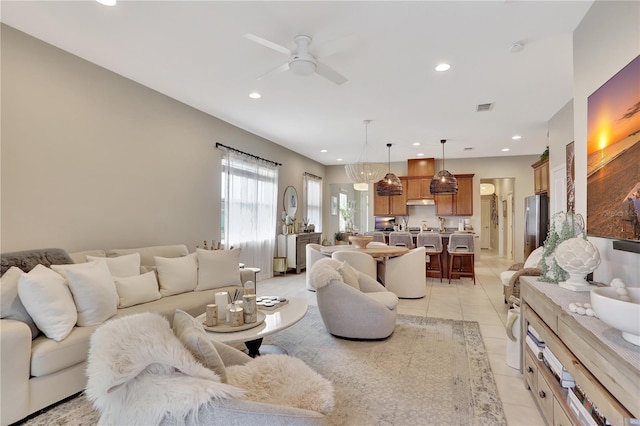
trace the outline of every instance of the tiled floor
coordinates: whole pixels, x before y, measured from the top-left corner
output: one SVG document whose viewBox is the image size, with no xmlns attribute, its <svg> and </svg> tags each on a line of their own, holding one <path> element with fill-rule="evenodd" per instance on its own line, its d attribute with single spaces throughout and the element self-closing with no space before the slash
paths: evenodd
<svg viewBox="0 0 640 426">
<path fill-rule="evenodd" d="M 505 361 L 506 341 L 505 326 L 507 315 L 507 305 L 503 303 L 502 286 L 498 274 L 508 268 L 512 262 L 484 250 L 476 260 L 476 286 L 469 277 L 454 281 L 449 285 L 444 279 L 442 283 L 436 278 L 427 278 L 427 297 L 416 300 L 401 299 L 398 312 L 402 314 L 476 321 L 479 323 L 506 417 L 509 425 L 542 425 L 546 424 L 535 406 L 531 392 L 525 389 L 518 370 L 510 368 Z M 310 305 L 316 305 L 315 293 L 305 289 L 305 273 L 298 274 L 290 273 L 283 276 L 278 276 L 258 283 L 258 295 L 278 295 L 286 297 L 304 297 Z"/>
</svg>

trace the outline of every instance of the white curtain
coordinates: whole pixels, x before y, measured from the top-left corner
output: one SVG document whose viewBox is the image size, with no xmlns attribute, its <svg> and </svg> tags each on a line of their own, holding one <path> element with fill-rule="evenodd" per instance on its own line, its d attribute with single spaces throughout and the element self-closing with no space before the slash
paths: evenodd
<svg viewBox="0 0 640 426">
<path fill-rule="evenodd" d="M 305 202 L 305 211 L 304 215 L 308 220 L 308 224 L 315 224 L 315 232 L 322 232 L 322 178 L 313 175 L 306 172 L 303 176 L 303 195 Z"/>
<path fill-rule="evenodd" d="M 240 154 L 227 150 L 222 159 L 222 213 L 224 242 L 226 247 L 232 247 L 242 249 L 240 259 L 248 267 L 257 267 L 262 270 L 258 275 L 258 280 L 273 277 L 273 260 L 276 244 L 275 233 L 277 218 L 278 169 L 276 164 Z"/>
</svg>

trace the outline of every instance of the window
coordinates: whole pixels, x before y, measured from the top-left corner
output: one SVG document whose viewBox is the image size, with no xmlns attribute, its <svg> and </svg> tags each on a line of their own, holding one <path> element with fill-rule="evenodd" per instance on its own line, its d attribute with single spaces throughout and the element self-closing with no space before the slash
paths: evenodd
<svg viewBox="0 0 640 426">
<path fill-rule="evenodd" d="M 277 165 L 270 162 L 246 155 L 240 155 L 228 150 L 222 158 L 222 212 L 221 234 L 226 248 L 233 246 L 241 249 L 241 261 L 247 265 L 261 269 L 260 278 L 267 278 L 273 275 L 272 260 L 275 249 L 275 233 L 277 218 L 277 204 L 278 172 Z"/>
<path fill-rule="evenodd" d="M 305 205 L 305 217 L 308 221 L 309 224 L 314 224 L 315 228 L 315 232 L 322 232 L 322 178 L 313 175 L 306 172 L 303 177 L 303 186 Z"/>
</svg>

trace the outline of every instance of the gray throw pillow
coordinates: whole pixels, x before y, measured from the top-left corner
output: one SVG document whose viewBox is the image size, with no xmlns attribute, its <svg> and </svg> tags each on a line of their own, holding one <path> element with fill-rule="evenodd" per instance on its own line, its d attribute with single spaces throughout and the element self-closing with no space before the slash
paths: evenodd
<svg viewBox="0 0 640 426">
<path fill-rule="evenodd" d="M 14 266 L 7 270 L 0 280 L 0 288 L 1 292 L 0 297 L 0 318 L 20 321 L 25 323 L 31 328 L 32 339 L 38 336 L 40 332 L 35 323 L 20 300 L 18 293 L 18 281 L 24 272 L 19 268 Z"/>
</svg>

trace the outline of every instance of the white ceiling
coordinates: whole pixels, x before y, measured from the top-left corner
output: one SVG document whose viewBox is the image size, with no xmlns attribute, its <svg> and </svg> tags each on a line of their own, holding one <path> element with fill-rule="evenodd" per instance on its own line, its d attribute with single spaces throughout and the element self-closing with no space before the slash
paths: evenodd
<svg viewBox="0 0 640 426">
<path fill-rule="evenodd" d="M 365 135 L 363 120 L 369 119 L 367 160 L 387 162 L 387 143 L 392 142 L 391 162 L 416 157 L 420 151 L 427 157 L 442 158 L 441 139 L 447 139 L 446 158 L 460 158 L 540 154 L 547 144 L 547 121 L 572 98 L 572 33 L 593 1 L 448 1 L 308 2 L 121 1 L 112 8 L 91 1 L 3 1 L 1 7 L 1 21 L 47 42 L 326 165 L 354 162 L 362 158 Z M 333 41 L 344 50 L 319 59 L 349 79 L 339 86 L 317 75 L 304 77 L 285 72 L 257 80 L 261 75 L 287 61 L 287 56 L 251 42 L 242 36 L 248 32 L 293 49 L 293 37 L 303 33 L 312 36 L 311 49 Z M 452 69 L 441 74 L 433 69 L 439 62 L 450 62 Z M 495 103 L 491 112 L 475 112 L 477 104 Z M 523 51 L 510 53 L 510 46 L 518 40 L 524 43 Z M 252 101 L 247 95 L 257 89 L 263 97 Z M 520 141 L 511 140 L 513 134 L 523 135 Z"/>
</svg>

